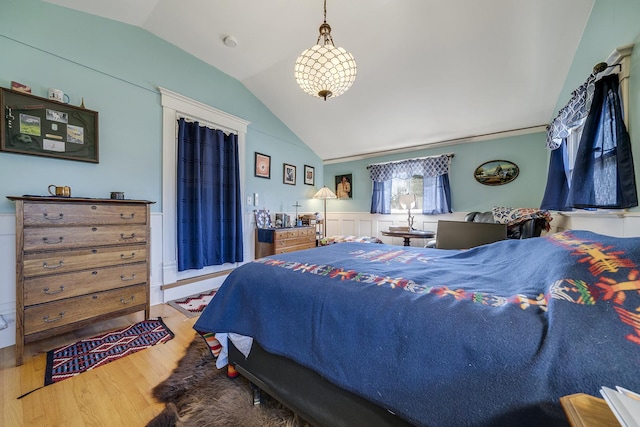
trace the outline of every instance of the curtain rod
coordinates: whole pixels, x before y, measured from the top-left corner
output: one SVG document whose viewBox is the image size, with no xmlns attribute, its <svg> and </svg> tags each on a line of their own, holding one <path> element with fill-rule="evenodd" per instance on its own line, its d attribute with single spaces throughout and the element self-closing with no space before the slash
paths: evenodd
<svg viewBox="0 0 640 427">
<path fill-rule="evenodd" d="M 399 163 L 414 160 L 419 160 L 432 158 L 436 158 L 444 156 L 446 156 L 450 158 L 452 158 L 456 155 L 453 153 L 448 153 L 446 154 L 445 154 L 429 156 L 414 158 L 405 159 L 394 161 L 382 162 L 378 163 L 374 163 L 367 165 L 367 168 L 371 166 L 377 165 L 388 164 Z"/>
<path fill-rule="evenodd" d="M 610 68 L 615 67 L 619 67 L 619 71 L 622 71 L 622 64 L 620 63 L 609 65 L 605 62 L 598 62 L 593 68 L 593 74 L 598 74 L 605 71 Z"/>
<path fill-rule="evenodd" d="M 238 133 L 237 131 L 223 126 L 211 123 L 205 120 L 201 119 L 182 113 L 176 113 L 177 119 L 183 118 L 187 122 L 195 123 L 196 121 L 200 125 L 208 128 L 214 130 L 219 130 L 223 131 L 226 135 L 233 134 L 237 135 Z"/>
</svg>

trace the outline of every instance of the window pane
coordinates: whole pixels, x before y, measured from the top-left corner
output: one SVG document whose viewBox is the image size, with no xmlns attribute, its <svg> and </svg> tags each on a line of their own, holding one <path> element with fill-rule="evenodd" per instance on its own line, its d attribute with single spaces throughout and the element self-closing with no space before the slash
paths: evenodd
<svg viewBox="0 0 640 427">
<path fill-rule="evenodd" d="M 407 212 L 407 209 L 399 203 L 400 196 L 406 194 L 413 194 L 416 198 L 416 204 L 411 209 L 420 212 L 422 208 L 423 192 L 423 177 L 419 175 L 415 175 L 408 179 L 402 179 L 394 178 L 392 181 L 392 188 L 391 211 L 393 213 L 402 213 Z"/>
</svg>

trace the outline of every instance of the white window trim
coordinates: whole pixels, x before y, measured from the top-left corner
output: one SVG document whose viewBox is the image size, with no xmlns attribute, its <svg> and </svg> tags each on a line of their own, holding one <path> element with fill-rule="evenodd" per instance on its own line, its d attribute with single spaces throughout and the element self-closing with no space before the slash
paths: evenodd
<svg viewBox="0 0 640 427">
<path fill-rule="evenodd" d="M 619 79 L 622 104 L 623 104 L 624 121 L 627 127 L 629 127 L 629 99 L 630 95 L 629 90 L 629 80 L 631 64 L 630 57 L 634 48 L 634 44 L 628 44 L 615 49 L 606 60 L 607 64 L 612 65 L 620 64 Z M 611 68 L 604 74 L 612 73 Z"/>
<path fill-rule="evenodd" d="M 226 132 L 232 132 L 238 135 L 241 200 L 244 200 L 245 176 L 245 153 L 247 128 L 250 122 L 164 88 L 160 87 L 161 99 L 163 110 L 163 176 L 162 180 L 163 240 L 163 284 L 171 284 L 182 280 L 217 272 L 236 266 L 236 264 L 226 264 L 222 266 L 213 266 L 198 270 L 191 270 L 178 272 L 177 261 L 177 229 L 176 225 L 177 217 L 177 190 L 176 186 L 177 166 L 177 122 L 179 118 L 187 118 Z M 247 241 L 247 226 L 243 223 L 244 238 L 244 259 L 249 260 L 250 256 Z M 243 203 L 241 218 L 246 217 Z"/>
</svg>

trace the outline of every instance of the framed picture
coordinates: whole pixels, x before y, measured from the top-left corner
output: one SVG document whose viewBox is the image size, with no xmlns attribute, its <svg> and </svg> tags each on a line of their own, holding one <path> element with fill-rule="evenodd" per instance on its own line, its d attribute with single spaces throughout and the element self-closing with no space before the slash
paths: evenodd
<svg viewBox="0 0 640 427">
<path fill-rule="evenodd" d="M 304 184 L 309 185 L 314 185 L 314 177 L 315 179 L 314 172 L 314 167 L 308 165 L 304 165 Z"/>
<path fill-rule="evenodd" d="M 335 176 L 336 191 L 336 195 L 338 199 L 345 199 L 352 198 L 353 191 L 352 184 L 352 174 L 345 174 L 341 175 Z"/>
<path fill-rule="evenodd" d="M 268 155 L 256 152 L 255 153 L 255 169 L 254 173 L 256 177 L 267 178 L 265 179 L 270 179 L 270 169 L 271 157 Z"/>
<path fill-rule="evenodd" d="M 0 88 L 0 108 L 5 115 L 0 123 L 0 151 L 70 160 L 99 163 L 98 139 L 98 113 L 87 109 L 55 101 L 14 90 Z"/>
<path fill-rule="evenodd" d="M 283 183 L 286 184 L 292 185 L 296 185 L 296 166 L 290 165 L 285 163 L 284 165 L 283 163 Z"/>
<path fill-rule="evenodd" d="M 494 186 L 506 184 L 516 179 L 519 174 L 519 169 L 517 165 L 509 161 L 501 160 L 493 160 L 484 163 L 477 167 L 474 173 L 474 177 L 476 181 L 484 185 Z"/>
</svg>

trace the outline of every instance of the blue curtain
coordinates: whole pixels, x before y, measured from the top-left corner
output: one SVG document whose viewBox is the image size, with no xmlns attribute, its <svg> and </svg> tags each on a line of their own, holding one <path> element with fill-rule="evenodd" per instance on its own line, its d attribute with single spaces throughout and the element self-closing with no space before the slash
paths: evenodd
<svg viewBox="0 0 640 427">
<path fill-rule="evenodd" d="M 391 214 L 391 203 L 392 183 L 391 179 L 386 181 L 373 181 L 373 186 L 372 201 L 371 206 L 370 213 L 374 213 Z"/>
<path fill-rule="evenodd" d="M 540 209 L 551 210 L 570 210 L 574 208 L 625 208 L 638 206 L 634 168 L 629 135 L 624 124 L 620 98 L 618 76 L 613 74 L 596 81 L 591 105 L 582 130 L 572 173 L 569 177 L 568 168 L 567 139 L 563 136 L 561 142 L 551 155 L 546 190 Z"/>
<path fill-rule="evenodd" d="M 448 173 L 442 175 L 431 177 L 423 176 L 423 201 L 422 214 L 433 215 L 453 212 L 451 211 L 451 193 Z"/>
<path fill-rule="evenodd" d="M 243 261 L 243 242 L 238 144 L 236 134 L 225 135 L 223 131 L 213 129 L 180 119 L 178 123 L 177 207 L 178 271 L 193 269 L 202 269 L 203 267 Z"/>
<path fill-rule="evenodd" d="M 574 167 L 570 197 L 575 208 L 630 208 L 638 205 L 633 162 L 630 139 L 623 120 L 622 108 L 619 93 L 618 75 L 610 75 L 602 78 L 596 84 L 591 110 L 585 123 Z"/>
<path fill-rule="evenodd" d="M 569 199 L 569 183 L 565 169 L 566 165 L 564 159 L 566 156 L 566 140 L 564 140 L 559 147 L 551 152 L 546 188 L 540 208 L 546 210 L 568 211 L 572 210 L 572 205 Z"/>
</svg>

